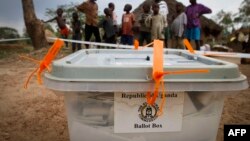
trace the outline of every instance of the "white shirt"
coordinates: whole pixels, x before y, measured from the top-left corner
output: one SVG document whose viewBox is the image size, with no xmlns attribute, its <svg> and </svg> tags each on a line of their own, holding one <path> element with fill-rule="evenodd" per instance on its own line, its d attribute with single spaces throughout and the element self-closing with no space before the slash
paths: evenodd
<svg viewBox="0 0 250 141">
<path fill-rule="evenodd" d="M 182 13 L 175 18 L 171 26 L 171 31 L 172 31 L 174 36 L 182 37 L 183 35 L 183 34 L 185 27 L 183 26 L 187 24 L 187 17 L 185 13 L 184 12 Z"/>
<path fill-rule="evenodd" d="M 158 4 L 160 9 L 159 8 L 159 13 L 164 16 L 166 22 L 167 20 L 167 16 L 169 13 L 168 6 L 166 2 L 162 0 L 162 2 L 161 0 Z M 166 24 L 165 26 L 167 26 L 167 21 Z"/>
</svg>

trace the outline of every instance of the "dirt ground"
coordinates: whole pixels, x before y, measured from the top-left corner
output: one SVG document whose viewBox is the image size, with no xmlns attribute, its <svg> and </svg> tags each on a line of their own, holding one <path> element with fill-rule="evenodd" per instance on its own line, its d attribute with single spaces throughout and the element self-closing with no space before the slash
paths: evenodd
<svg viewBox="0 0 250 141">
<path fill-rule="evenodd" d="M 23 89 L 24 82 L 31 71 L 37 66 L 31 62 L 18 58 L 18 53 L 13 53 L 0 59 L 0 141 L 68 141 L 69 139 L 68 129 L 63 96 L 57 96 L 52 92 L 37 84 L 35 78 L 31 81 L 28 89 Z M 231 95 L 226 97 L 225 102 L 224 109 L 217 137 L 217 141 L 223 141 L 223 124 L 250 124 L 250 89 L 242 91 L 237 95 Z M 240 70 L 250 79 L 250 65 L 240 65 Z M 29 53 L 30 55 L 41 59 L 45 51 L 42 50 Z"/>
</svg>

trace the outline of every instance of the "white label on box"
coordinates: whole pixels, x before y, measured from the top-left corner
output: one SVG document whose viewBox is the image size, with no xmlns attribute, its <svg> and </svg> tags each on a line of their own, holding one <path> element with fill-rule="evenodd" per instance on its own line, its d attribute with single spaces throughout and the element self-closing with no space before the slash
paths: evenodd
<svg viewBox="0 0 250 141">
<path fill-rule="evenodd" d="M 157 98 L 156 102 L 153 106 L 149 106 L 146 101 L 145 97 L 146 93 L 115 93 L 114 98 L 114 133 L 131 133 L 154 132 L 172 132 L 181 131 L 182 127 L 183 112 L 184 98 L 184 92 L 172 93 L 165 94 L 166 102 L 163 111 L 163 115 L 159 116 L 156 114 L 159 109 L 159 107 L 161 100 L 161 96 Z"/>
</svg>

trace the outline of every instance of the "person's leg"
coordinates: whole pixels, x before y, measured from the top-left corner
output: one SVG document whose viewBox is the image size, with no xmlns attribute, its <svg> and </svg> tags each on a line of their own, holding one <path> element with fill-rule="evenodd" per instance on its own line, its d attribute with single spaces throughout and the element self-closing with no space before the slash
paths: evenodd
<svg viewBox="0 0 250 141">
<path fill-rule="evenodd" d="M 114 35 L 110 37 L 105 39 L 105 43 L 114 44 L 116 44 L 116 39 L 115 35 Z M 109 49 L 115 49 L 115 47 L 106 47 Z"/>
<path fill-rule="evenodd" d="M 92 30 L 92 26 L 90 26 L 86 24 L 85 29 L 85 41 L 90 41 L 91 36 L 93 31 Z M 87 45 L 85 45 L 87 49 L 89 49 L 89 45 L 85 44 Z"/>
<path fill-rule="evenodd" d="M 68 36 L 66 35 L 64 35 L 63 39 L 68 39 Z M 65 44 L 68 49 L 68 43 L 69 42 L 65 41 Z"/>
<path fill-rule="evenodd" d="M 180 49 L 184 49 L 184 46 L 183 46 L 181 37 L 176 36 L 175 38 L 176 42 L 176 48 Z"/>
<path fill-rule="evenodd" d="M 67 39 L 65 34 L 63 32 L 62 34 L 62 30 L 61 33 L 60 37 L 63 39 Z M 66 41 L 64 41 L 66 48 L 68 47 L 68 42 Z"/>
<path fill-rule="evenodd" d="M 144 40 L 145 39 L 144 36 L 145 33 L 141 31 L 139 37 L 139 45 L 142 46 L 143 46 Z"/>
<path fill-rule="evenodd" d="M 193 31 L 189 28 L 187 28 L 185 32 L 185 33 L 184 37 L 191 43 L 192 36 L 192 32 L 190 31 Z M 186 48 L 186 47 L 185 46 L 185 48 Z"/>
<path fill-rule="evenodd" d="M 172 48 L 176 48 L 174 49 L 179 48 L 178 45 L 178 37 L 176 36 L 174 36 L 173 41 L 174 39 Z"/>
<path fill-rule="evenodd" d="M 134 43 L 134 37 L 132 35 L 128 35 L 127 37 L 127 41 L 128 45 L 133 45 Z"/>
<path fill-rule="evenodd" d="M 77 50 L 81 50 L 81 44 L 80 43 L 76 44 L 78 45 L 77 48 Z"/>
<path fill-rule="evenodd" d="M 93 26 L 93 31 L 95 38 L 96 43 L 97 42 L 101 42 L 100 34 L 99 29 L 98 27 Z M 98 45 L 97 48 L 100 48 Z"/>
<path fill-rule="evenodd" d="M 77 40 L 80 41 L 81 41 L 81 33 L 78 33 L 77 36 Z M 77 43 L 77 50 L 81 50 L 81 43 Z"/>
<path fill-rule="evenodd" d="M 108 37 L 106 37 L 104 41 L 106 42 L 104 43 L 110 43 L 111 41 L 112 40 Z"/>
<path fill-rule="evenodd" d="M 72 42 L 72 52 L 75 52 L 76 47 L 76 43 Z M 72 40 L 76 40 L 76 35 L 72 35 Z"/>
<path fill-rule="evenodd" d="M 169 27 L 165 27 L 164 32 L 165 40 L 164 38 L 165 48 L 168 48 L 168 39 L 170 38 L 170 34 Z"/>
<path fill-rule="evenodd" d="M 242 44 L 242 50 L 244 53 L 248 45 L 247 42 L 243 41 Z"/>
<path fill-rule="evenodd" d="M 147 44 L 148 44 L 152 42 L 151 38 L 152 40 L 151 33 L 149 32 L 145 32 L 145 39 Z"/>
<path fill-rule="evenodd" d="M 125 46 L 126 42 L 126 35 L 121 35 L 121 44 L 124 44 Z"/>
<path fill-rule="evenodd" d="M 180 48 L 181 49 L 185 49 L 184 43 L 183 42 L 183 38 L 182 37 L 178 37 L 178 44 Z"/>
<path fill-rule="evenodd" d="M 193 37 L 195 41 L 196 46 L 196 50 L 200 50 L 200 38 L 201 36 L 200 29 L 201 28 L 197 27 L 193 29 Z"/>
<path fill-rule="evenodd" d="M 168 39 L 166 38 L 164 38 L 164 48 L 168 48 Z"/>
<path fill-rule="evenodd" d="M 101 42 L 100 34 L 99 29 L 98 27 L 93 26 L 94 32 L 93 30 L 94 34 L 96 43 L 97 42 Z"/>
<path fill-rule="evenodd" d="M 112 35 L 114 36 L 111 36 L 110 41 L 111 39 L 110 43 L 115 44 L 116 44 L 116 35 Z"/>
<path fill-rule="evenodd" d="M 200 50 L 200 40 L 195 40 L 196 48 L 196 50 Z"/>
</svg>

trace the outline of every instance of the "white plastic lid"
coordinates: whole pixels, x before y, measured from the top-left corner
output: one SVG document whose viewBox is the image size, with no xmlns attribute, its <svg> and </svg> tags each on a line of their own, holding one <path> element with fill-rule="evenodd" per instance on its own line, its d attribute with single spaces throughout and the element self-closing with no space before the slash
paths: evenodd
<svg viewBox="0 0 250 141">
<path fill-rule="evenodd" d="M 153 50 L 142 50 L 144 51 L 111 49 L 105 50 L 91 49 L 89 50 L 81 50 L 62 59 L 53 62 L 53 69 L 51 73 L 45 73 L 45 86 L 51 89 L 63 91 L 99 91 L 108 92 L 122 91 L 126 92 L 147 91 L 153 88 L 154 81 L 151 79 L 153 62 L 152 58 Z M 166 49 L 164 52 L 164 71 L 186 70 L 203 69 L 208 69 L 210 73 L 204 73 L 176 75 L 167 75 L 164 77 L 165 87 L 170 91 L 217 91 L 240 90 L 248 88 L 248 85 L 246 77 L 240 73 L 237 65 L 230 63 L 198 55 L 191 54 L 184 50 L 175 51 Z"/>
</svg>

